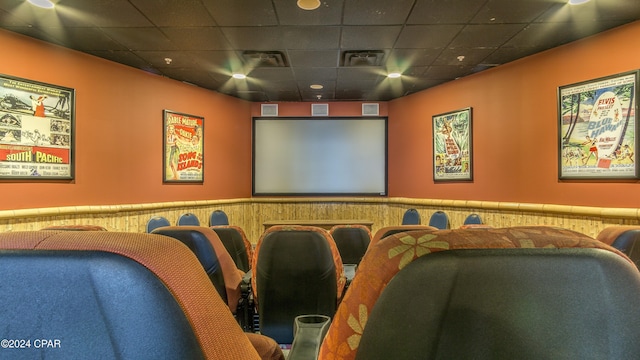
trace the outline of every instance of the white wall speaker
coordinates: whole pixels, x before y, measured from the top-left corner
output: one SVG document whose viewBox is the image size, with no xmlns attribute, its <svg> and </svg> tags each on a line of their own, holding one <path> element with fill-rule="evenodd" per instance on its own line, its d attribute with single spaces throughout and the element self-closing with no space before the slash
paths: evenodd
<svg viewBox="0 0 640 360">
<path fill-rule="evenodd" d="M 377 103 L 363 103 L 362 106 L 362 115 L 365 116 L 378 116 L 379 114 L 379 104 Z"/>
<path fill-rule="evenodd" d="M 261 104 L 261 116 L 278 116 L 278 104 Z"/>
<path fill-rule="evenodd" d="M 329 116 L 329 108 L 328 104 L 311 104 L 311 110 L 312 116 Z"/>
</svg>

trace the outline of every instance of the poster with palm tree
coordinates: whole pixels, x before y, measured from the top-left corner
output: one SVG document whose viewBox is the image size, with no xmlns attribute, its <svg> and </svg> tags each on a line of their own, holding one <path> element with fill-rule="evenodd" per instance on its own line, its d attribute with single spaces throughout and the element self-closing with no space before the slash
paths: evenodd
<svg viewBox="0 0 640 360">
<path fill-rule="evenodd" d="M 472 141 L 472 107 L 436 115 L 432 117 L 434 167 L 434 181 L 456 181 L 473 180 Z"/>
<path fill-rule="evenodd" d="M 638 80 L 638 70 L 559 87 L 558 92 L 558 117 L 559 179 L 638 179 L 638 168 L 635 160 L 638 149 L 636 117 L 638 96 L 636 87 Z"/>
</svg>

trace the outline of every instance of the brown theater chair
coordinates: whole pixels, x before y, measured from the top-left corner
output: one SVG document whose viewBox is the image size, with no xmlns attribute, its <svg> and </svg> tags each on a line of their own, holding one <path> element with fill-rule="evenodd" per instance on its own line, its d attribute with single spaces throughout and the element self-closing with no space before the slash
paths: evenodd
<svg viewBox="0 0 640 360">
<path fill-rule="evenodd" d="M 638 267 L 640 267 L 640 226 L 634 225 L 636 226 L 629 225 L 627 226 L 620 225 L 616 226 L 610 226 L 605 228 L 597 235 L 596 239 L 605 243 L 619 250 L 629 257 L 636 265 Z"/>
<path fill-rule="evenodd" d="M 34 231 L 0 233 L 0 273 L 4 277 L 0 286 L 0 321 L 3 331 L 1 338 L 13 340 L 14 349 L 0 348 L 2 358 L 21 359 L 47 358 L 66 359 L 260 359 L 259 350 L 264 358 L 283 359 L 281 351 L 273 341 L 255 334 L 245 334 L 233 318 L 226 304 L 221 300 L 198 260 L 185 245 L 168 237 L 154 234 L 95 231 Z M 8 340 L 3 348 L 13 344 Z"/>
<path fill-rule="evenodd" d="M 367 226 L 356 224 L 350 225 L 334 225 L 329 231 L 339 251 L 343 264 L 351 264 L 358 265 L 366 252 L 371 240 L 372 234 Z"/>
<path fill-rule="evenodd" d="M 228 225 L 219 225 L 217 226 L 211 226 L 211 229 L 215 231 L 224 246 L 236 265 L 238 269 L 247 272 L 251 269 L 251 261 L 253 253 L 252 246 L 242 228 L 238 226 Z"/>
<path fill-rule="evenodd" d="M 301 315 L 321 315 L 332 317 L 335 312 L 346 282 L 343 265 L 337 248 L 328 231 L 319 227 L 292 225 L 286 226 L 272 226 L 264 232 L 258 242 L 253 259 L 252 272 L 252 288 L 258 309 L 260 332 L 282 344 L 292 344 L 294 317 Z"/>
<path fill-rule="evenodd" d="M 433 226 L 425 225 L 395 225 L 381 228 L 376 231 L 369 246 L 369 249 L 376 244 L 382 239 L 388 236 L 399 233 L 408 231 L 421 230 L 429 230 L 434 231 L 439 230 Z"/>
<path fill-rule="evenodd" d="M 361 263 L 356 276 L 337 312 L 320 349 L 319 359 L 481 359 L 633 359 L 640 354 L 640 309 L 636 304 L 640 296 L 640 274 L 629 258 L 617 250 L 583 234 L 567 230 L 548 227 L 514 227 L 505 229 L 414 231 L 390 236 L 369 249 Z"/>
</svg>

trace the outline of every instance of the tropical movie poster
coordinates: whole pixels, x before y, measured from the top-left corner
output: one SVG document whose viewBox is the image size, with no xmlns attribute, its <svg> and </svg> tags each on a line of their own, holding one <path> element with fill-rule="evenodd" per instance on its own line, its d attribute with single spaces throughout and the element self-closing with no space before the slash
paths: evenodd
<svg viewBox="0 0 640 360">
<path fill-rule="evenodd" d="M 195 116 L 173 112 L 164 110 L 164 168 L 163 173 L 165 182 L 203 182 L 203 146 L 204 142 L 203 135 L 203 118 Z"/>
<path fill-rule="evenodd" d="M 559 90 L 559 102 L 560 132 L 559 136 L 560 166 L 560 178 L 635 178 L 637 174 L 635 159 L 637 148 L 635 139 L 636 133 L 636 109 L 637 105 L 636 94 L 637 73 L 633 72 L 562 87 Z"/>
<path fill-rule="evenodd" d="M 73 179 L 73 153 L 74 90 L 57 86 L 8 76 L 0 75 L 0 179 L 28 178 L 33 179 Z"/>
<path fill-rule="evenodd" d="M 472 180 L 472 132 L 471 125 L 472 117 L 471 108 L 461 110 L 433 116 L 434 177 L 434 180 Z"/>
</svg>

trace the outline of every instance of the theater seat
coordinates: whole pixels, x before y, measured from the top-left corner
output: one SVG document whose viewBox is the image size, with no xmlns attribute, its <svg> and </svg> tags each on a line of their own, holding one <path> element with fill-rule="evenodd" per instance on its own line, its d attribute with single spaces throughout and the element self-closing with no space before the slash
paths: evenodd
<svg viewBox="0 0 640 360">
<path fill-rule="evenodd" d="M 439 229 L 448 229 L 450 228 L 450 224 L 448 216 L 444 211 L 438 211 L 434 212 L 431 216 L 429 221 L 429 225 L 435 227 Z"/>
<path fill-rule="evenodd" d="M 636 265 L 638 267 L 640 267 L 640 226 L 623 226 L 610 226 L 605 228 L 597 235 L 596 239 L 610 245 L 619 250 L 629 257 Z"/>
<path fill-rule="evenodd" d="M 252 247 L 243 230 L 239 226 L 225 225 L 220 225 L 218 226 L 211 226 L 211 229 L 215 231 L 224 246 L 238 268 L 244 272 L 248 272 L 251 267 L 251 260 L 253 252 Z"/>
<path fill-rule="evenodd" d="M 261 359 L 249 338 L 240 328 L 210 282 L 197 259 L 187 247 L 171 238 L 155 234 L 94 231 L 34 231 L 0 233 L 0 272 L 3 276 L 0 292 L 0 321 L 3 339 L 12 339 L 5 344 L 23 348 L 0 348 L 1 357 L 15 359 L 228 359 Z M 274 341 L 260 337 L 269 346 L 275 346 L 276 358 L 283 359 Z"/>
<path fill-rule="evenodd" d="M 258 305 L 259 324 L 261 333 L 276 340 L 279 344 L 291 344 L 293 340 L 293 325 L 295 316 L 312 314 L 332 317 L 335 312 L 346 282 L 342 262 L 336 246 L 327 230 L 310 226 L 297 226 L 273 226 L 266 230 L 258 241 L 252 265 L 252 278 L 254 298 Z"/>
<path fill-rule="evenodd" d="M 404 225 L 420 225 L 421 223 L 421 218 L 419 212 L 415 209 L 411 208 L 413 209 L 407 209 L 403 215 L 402 221 L 401 224 Z"/>
<path fill-rule="evenodd" d="M 502 229 L 463 229 L 435 231 L 414 231 L 390 236 L 370 249 L 361 263 L 352 285 L 342 301 L 320 350 L 319 359 L 481 359 L 633 359 L 640 355 L 640 308 L 636 305 L 640 295 L 640 273 L 627 257 L 615 249 L 585 235 L 568 230 L 545 227 L 514 227 Z"/>
<path fill-rule="evenodd" d="M 165 226 L 170 226 L 171 224 L 168 219 L 162 216 L 155 216 L 151 218 L 147 221 L 147 222 L 145 230 L 147 233 L 151 233 L 154 229 Z"/>
<path fill-rule="evenodd" d="M 190 213 L 184 213 L 179 216 L 177 220 L 176 225 L 183 226 L 200 226 L 200 222 L 196 214 Z"/>
<path fill-rule="evenodd" d="M 211 212 L 209 219 L 209 226 L 229 225 L 229 220 L 227 214 L 222 210 L 218 209 Z"/>
<path fill-rule="evenodd" d="M 336 225 L 331 228 L 329 232 L 334 240 L 340 254 L 343 264 L 351 264 L 358 265 L 366 252 L 371 240 L 371 233 L 368 227 L 362 225 L 355 224 L 351 225 Z"/>
<path fill-rule="evenodd" d="M 197 226 L 171 226 L 155 229 L 153 234 L 165 235 L 178 240 L 186 245 L 196 256 L 223 300 L 227 302 L 232 313 L 236 313 L 237 306 L 241 297 L 241 291 L 240 286 L 244 272 L 238 269 L 222 244 L 216 233 L 209 228 Z"/>
</svg>

